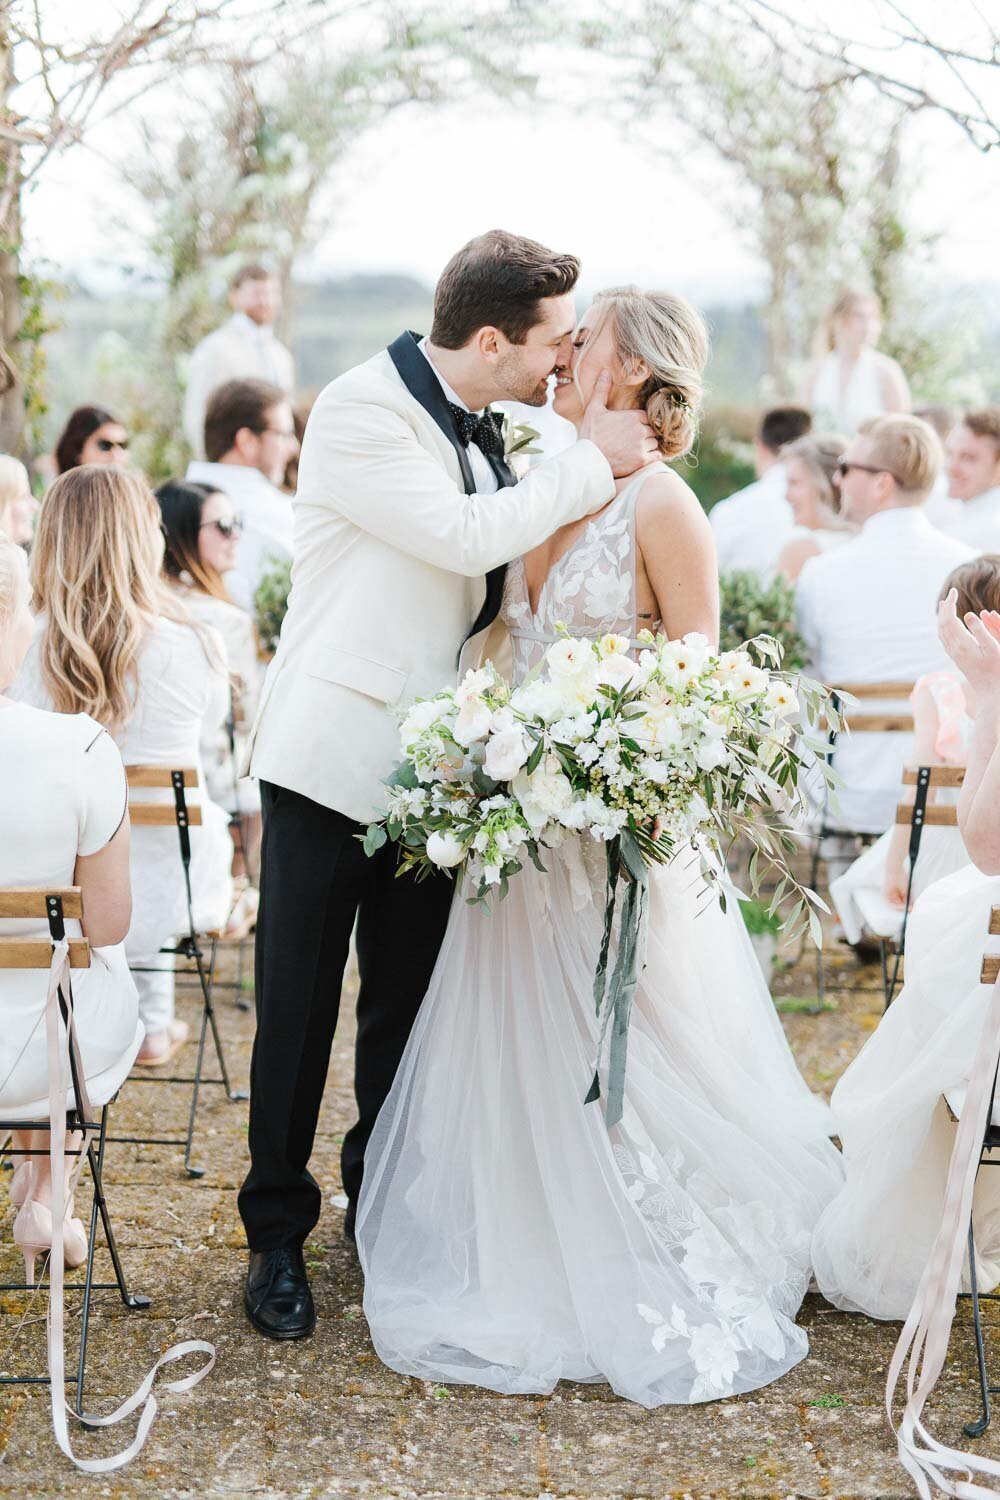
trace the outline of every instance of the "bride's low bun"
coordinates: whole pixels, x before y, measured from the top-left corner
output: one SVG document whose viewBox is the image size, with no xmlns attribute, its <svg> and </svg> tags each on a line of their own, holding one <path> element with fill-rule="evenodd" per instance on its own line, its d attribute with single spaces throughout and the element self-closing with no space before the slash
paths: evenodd
<svg viewBox="0 0 1000 1500">
<path fill-rule="evenodd" d="M 644 408 L 664 459 L 681 457 L 692 448 L 698 431 L 698 416 L 704 392 L 703 375 L 709 352 L 708 330 L 699 312 L 681 296 L 665 292 L 645 292 L 632 285 L 600 292 L 598 300 L 607 306 L 613 318 L 616 344 L 623 366 L 628 370 L 641 361 L 651 373 L 639 392 L 639 403 Z"/>
</svg>

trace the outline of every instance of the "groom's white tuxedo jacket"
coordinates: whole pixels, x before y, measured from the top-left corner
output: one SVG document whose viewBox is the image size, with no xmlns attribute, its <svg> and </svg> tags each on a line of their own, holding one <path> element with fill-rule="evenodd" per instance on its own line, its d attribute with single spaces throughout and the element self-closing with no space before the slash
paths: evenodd
<svg viewBox="0 0 1000 1500">
<path fill-rule="evenodd" d="M 535 468 L 522 482 L 486 495 L 464 492 L 472 487 L 467 456 L 456 440 L 441 385 L 412 335 L 405 335 L 388 350 L 330 383 L 317 398 L 304 436 L 294 508 L 295 527 L 291 594 L 277 652 L 268 670 L 248 753 L 248 774 L 301 793 L 362 823 L 384 807 L 384 782 L 400 754 L 395 710 L 455 679 L 457 655 L 484 606 L 487 573 L 541 543 L 559 527 L 600 507 L 615 493 L 611 468 L 597 447 L 584 440 Z"/>
</svg>

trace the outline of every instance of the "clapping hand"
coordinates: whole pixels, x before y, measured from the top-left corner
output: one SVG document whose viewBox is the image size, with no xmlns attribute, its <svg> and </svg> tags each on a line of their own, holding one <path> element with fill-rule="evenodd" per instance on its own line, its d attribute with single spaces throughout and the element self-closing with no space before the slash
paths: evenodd
<svg viewBox="0 0 1000 1500">
<path fill-rule="evenodd" d="M 966 614 L 963 622 L 957 615 L 957 592 L 953 587 L 940 603 L 938 613 L 938 635 L 950 658 L 968 681 L 978 701 L 989 698 L 1000 698 L 1000 613 L 992 610 Z"/>
</svg>

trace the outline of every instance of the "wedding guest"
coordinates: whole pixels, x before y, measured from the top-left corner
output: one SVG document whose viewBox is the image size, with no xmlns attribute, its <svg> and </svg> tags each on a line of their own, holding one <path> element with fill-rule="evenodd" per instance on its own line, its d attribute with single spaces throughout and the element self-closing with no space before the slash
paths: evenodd
<svg viewBox="0 0 1000 1500">
<path fill-rule="evenodd" d="M 0 532 L 17 545 L 26 547 L 31 543 L 35 519 L 39 506 L 32 493 L 27 469 L 19 460 L 9 455 L 0 454 Z"/>
<path fill-rule="evenodd" d="M 107 465 L 125 468 L 129 462 L 129 442 L 126 429 L 111 413 L 97 406 L 82 406 L 72 412 L 56 444 L 55 455 L 57 473 L 62 474 L 79 465 Z"/>
<path fill-rule="evenodd" d="M 811 658 L 813 674 L 832 686 L 870 682 L 910 682 L 948 665 L 934 626 L 933 605 L 949 572 L 974 554 L 967 546 L 933 529 L 921 511 L 941 463 L 940 443 L 930 426 L 913 416 L 887 415 L 865 421 L 848 446 L 839 467 L 842 519 L 861 528 L 847 543 L 805 562 L 796 585 L 798 623 Z M 868 732 L 841 736 L 833 762 L 845 784 L 836 791 L 839 810 L 832 808 L 827 820 L 853 832 L 883 832 L 892 822 L 904 765 L 912 750 L 911 735 Z M 862 710 L 872 713 L 899 710 L 898 701 L 872 700 Z"/>
<path fill-rule="evenodd" d="M 291 560 L 293 525 L 291 498 L 278 487 L 282 482 L 288 460 L 299 450 L 290 403 L 278 387 L 259 380 L 231 381 L 212 392 L 205 417 L 205 461 L 191 461 L 184 478 L 228 495 L 242 516 L 243 532 L 236 566 L 226 575 L 226 585 L 234 601 L 247 611 L 252 611 L 254 593 L 262 576 L 274 562 Z"/>
<path fill-rule="evenodd" d="M 978 552 L 1000 552 L 1000 404 L 965 413 L 952 430 L 946 446 L 949 493 L 953 506 L 944 521 L 949 533 L 970 545 Z"/>
<path fill-rule="evenodd" d="M 882 309 L 878 297 L 871 292 L 851 288 L 840 295 L 831 308 L 819 334 L 820 355 L 807 366 L 799 394 L 801 401 L 814 412 L 814 420 L 829 429 L 854 433 L 864 421 L 881 413 L 910 412 L 911 400 L 906 378 L 896 360 L 876 350 L 882 327 Z"/>
<path fill-rule="evenodd" d="M 273 329 L 281 311 L 281 286 L 276 274 L 260 264 L 242 265 L 230 282 L 228 300 L 233 315 L 221 326 L 201 340 L 190 356 L 182 425 L 195 458 L 205 458 L 204 437 L 205 417 L 210 397 L 218 387 L 233 380 L 259 379 L 279 388 L 287 398 L 294 391 L 294 370 L 292 354 L 277 338 Z"/>
<path fill-rule="evenodd" d="M 65 920 L 68 937 L 87 936 L 91 945 L 91 967 L 72 972 L 74 1015 L 87 1091 L 95 1108 L 109 1101 L 126 1078 L 142 1039 L 137 996 L 122 946 L 130 918 L 129 843 L 125 778 L 119 751 L 99 723 L 82 712 L 55 715 L 13 700 L 8 694 L 33 637 L 27 560 L 21 546 L 0 537 L 0 777 L 7 791 L 0 820 L 0 886 L 42 889 L 81 887 L 85 921 Z M 48 1061 L 44 1012 L 48 975 L 40 971 L 0 969 L 0 1118 L 46 1119 L 49 1109 Z M 25 1254 L 27 1279 L 32 1281 L 34 1258 L 52 1247 L 50 1156 L 24 1156 L 9 1185 L 10 1199 L 18 1211 L 12 1235 Z M 81 1265 L 88 1247 L 84 1226 L 71 1212 L 63 1229 L 66 1264 Z M 49 927 L 42 919 L 0 921 L 4 937 L 49 938 Z M 49 1150 L 48 1131 L 14 1132 L 11 1154 Z"/>
<path fill-rule="evenodd" d="M 947 461 L 939 473 L 924 508 L 925 517 L 940 530 L 951 531 L 951 523 L 959 509 L 959 502 L 950 499 Z M 943 404 L 932 404 L 914 408 L 914 414 L 926 421 L 935 431 L 946 454 L 949 438 L 957 419 L 957 412 L 953 407 Z"/>
<path fill-rule="evenodd" d="M 784 449 L 782 461 L 786 476 L 786 493 L 795 524 L 778 556 L 776 570 L 794 583 L 807 560 L 845 542 L 853 533 L 853 529 L 841 518 L 837 473 L 838 463 L 848 440 L 841 435 L 811 435 L 796 440 Z"/>
<path fill-rule="evenodd" d="M 908 890 L 910 825 L 897 823 L 855 861 L 845 874 L 831 883 L 831 894 L 849 943 L 859 943 L 866 927 L 879 937 L 896 933 Z M 949 669 L 919 678 L 911 698 L 914 720 L 913 765 L 964 767 L 967 763 L 976 707 L 974 691 L 949 662 Z M 1000 609 L 1000 556 L 987 556 L 967 561 L 947 576 L 940 598 L 957 597 L 960 614 Z M 958 827 L 928 825 L 923 828 L 911 895 L 913 901 L 930 885 L 967 864 L 969 857 Z M 956 802 L 958 793 L 929 788 L 927 804 Z M 899 802 L 912 805 L 915 793 L 913 788 L 900 788 Z"/>
<path fill-rule="evenodd" d="M 769 573 L 794 524 L 791 508 L 785 495 L 786 477 L 781 455 L 788 444 L 806 435 L 811 429 L 812 419 L 808 411 L 800 407 L 790 406 L 774 408 L 764 413 L 754 438 L 754 464 L 756 479 L 749 485 L 713 506 L 709 514 L 715 540 L 720 573 L 741 570 L 756 572 L 762 577 Z"/>
<path fill-rule="evenodd" d="M 260 667 L 256 634 L 251 617 L 231 600 L 224 578 L 234 570 L 239 550 L 242 525 L 229 496 L 192 482 L 171 479 L 154 491 L 160 508 L 165 542 L 163 572 L 194 617 L 217 632 L 225 644 L 230 679 L 232 712 L 224 726 L 210 719 L 203 727 L 201 750 L 208 791 L 212 800 L 239 818 L 249 870 L 257 871 L 260 839 L 260 802 L 255 783 L 239 775 L 246 735 L 255 715 L 260 685 Z M 246 909 L 255 899 L 244 892 L 240 900 Z M 229 925 L 239 925 L 238 912 L 234 912 Z"/>
<path fill-rule="evenodd" d="M 201 804 L 203 824 L 190 829 L 195 924 L 201 929 L 223 926 L 230 907 L 232 849 L 225 814 L 201 790 L 200 741 L 202 723 L 213 716 L 221 724 L 229 708 L 224 649 L 216 635 L 195 621 L 160 576 L 164 548 L 159 509 L 150 490 L 137 474 L 108 467 L 82 466 L 60 477 L 44 498 L 30 562 L 37 630 L 11 694 L 20 702 L 66 714 L 88 714 L 111 733 L 126 764 L 192 767 L 199 771 L 199 787 L 190 789 L 189 801 Z M 147 1033 L 137 1060 L 151 1066 L 168 1060 L 186 1039 L 187 1027 L 175 1020 L 172 960 L 158 952 L 188 928 L 187 905 L 176 829 L 172 827 L 138 827 L 132 837 L 132 920 L 125 949 L 139 989 L 139 1012 Z M 173 803 L 171 790 L 133 791 L 133 799 Z"/>
</svg>

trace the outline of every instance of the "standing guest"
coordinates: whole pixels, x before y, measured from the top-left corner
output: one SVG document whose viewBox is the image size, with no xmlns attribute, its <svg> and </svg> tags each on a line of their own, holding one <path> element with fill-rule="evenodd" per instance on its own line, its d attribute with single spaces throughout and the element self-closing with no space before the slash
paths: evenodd
<svg viewBox="0 0 1000 1500">
<path fill-rule="evenodd" d="M 243 533 L 236 566 L 226 575 L 226 585 L 234 602 L 251 612 L 254 593 L 262 576 L 274 562 L 291 560 L 294 521 L 291 500 L 280 488 L 289 459 L 299 450 L 290 403 L 278 387 L 259 380 L 229 381 L 212 393 L 205 419 L 205 461 L 190 462 L 185 478 L 229 496 L 242 517 Z"/>
<path fill-rule="evenodd" d="M 169 480 L 154 491 L 161 511 L 165 545 L 163 570 L 169 584 L 177 590 L 193 617 L 218 632 L 225 645 L 230 679 L 232 712 L 224 726 L 210 719 L 203 727 L 202 754 L 208 791 L 212 800 L 239 818 L 249 870 L 257 872 L 260 840 L 260 802 L 255 783 L 238 775 L 246 733 L 255 715 L 261 681 L 256 635 L 251 617 L 231 600 L 224 578 L 234 570 L 240 546 L 241 522 L 229 496 L 189 481 Z M 249 908 L 255 899 L 245 891 L 238 906 Z M 238 925 L 239 913 L 233 912 L 232 924 Z"/>
<path fill-rule="evenodd" d="M 751 484 L 715 505 L 708 514 L 714 535 L 720 574 L 735 570 L 753 571 L 764 577 L 772 568 L 794 525 L 793 514 L 785 494 L 786 478 L 782 458 L 783 451 L 788 444 L 806 435 L 812 428 L 811 414 L 800 406 L 772 408 L 764 414 L 754 439 L 754 466 L 757 478 Z"/>
<path fill-rule="evenodd" d="M 55 455 L 57 473 L 62 474 L 80 465 L 107 465 L 125 468 L 129 462 L 129 442 L 126 429 L 111 413 L 97 406 L 82 406 L 72 412 L 56 444 Z"/>
<path fill-rule="evenodd" d="M 211 393 L 219 386 L 233 380 L 259 379 L 278 387 L 286 397 L 294 390 L 294 370 L 291 352 L 276 338 L 273 327 L 281 311 L 281 287 L 274 273 L 261 265 L 251 264 L 238 269 L 230 284 L 228 298 L 233 316 L 198 343 L 190 358 L 183 417 L 184 430 L 196 458 L 204 457 L 204 421 Z"/>
<path fill-rule="evenodd" d="M 8 790 L 0 817 L 0 886 L 54 889 L 78 885 L 83 893 L 85 923 L 66 920 L 68 937 L 87 936 L 91 945 L 91 967 L 73 973 L 74 1016 L 86 1086 L 94 1107 L 111 1099 L 128 1074 L 142 1038 L 136 991 L 121 945 L 130 922 L 129 841 L 125 779 L 119 751 L 98 723 L 83 713 L 54 715 L 12 700 L 7 694 L 33 638 L 28 572 L 24 550 L 0 536 L 0 777 Z M 44 1013 L 47 976 L 33 971 L 0 970 L 0 1116 L 33 1120 L 49 1115 L 49 1078 Z M 41 1153 L 21 1161 L 9 1186 L 11 1201 L 18 1210 L 12 1236 L 24 1252 L 30 1281 L 35 1257 L 52 1247 L 51 1158 Z M 83 1225 L 70 1211 L 63 1229 L 66 1264 L 77 1266 L 86 1258 L 87 1240 Z M 0 925 L 5 937 L 49 938 L 47 921 L 5 919 Z M 48 1151 L 49 1131 L 14 1132 L 12 1153 Z"/>
<path fill-rule="evenodd" d="M 881 413 L 909 412 L 912 404 L 906 379 L 896 360 L 876 350 L 882 327 L 882 307 L 876 294 L 851 288 L 841 294 L 831 308 L 820 334 L 821 355 L 807 366 L 799 394 L 801 401 L 813 411 L 815 419 L 829 429 L 855 433 L 864 421 Z"/>
<path fill-rule="evenodd" d="M 854 530 L 841 518 L 837 473 L 839 461 L 847 442 L 842 435 L 810 435 L 797 440 L 784 450 L 783 460 L 786 476 L 786 492 L 795 525 L 778 558 L 776 570 L 794 583 L 806 561 L 848 540 Z"/>
<path fill-rule="evenodd" d="M 230 907 L 232 850 L 225 813 L 201 792 L 200 740 L 202 724 L 212 714 L 220 724 L 228 713 L 228 685 L 221 642 L 193 620 L 161 577 L 164 543 L 156 500 L 140 476 L 108 467 L 82 466 L 60 477 L 44 498 L 31 560 L 37 630 L 11 694 L 20 702 L 66 714 L 88 714 L 113 735 L 125 763 L 197 768 L 200 783 L 188 796 L 202 807 L 203 825 L 191 829 L 194 917 L 200 929 L 223 926 Z M 170 959 L 158 952 L 188 928 L 187 907 L 176 829 L 141 826 L 132 837 L 132 922 L 126 942 L 127 957 L 136 972 L 140 1014 L 146 1033 L 137 1061 L 150 1065 L 168 1061 L 187 1037 L 187 1027 L 174 1019 L 174 977 Z M 143 792 L 143 800 L 172 802 L 171 791 Z"/>
<path fill-rule="evenodd" d="M 942 523 L 950 534 L 967 543 L 977 552 L 1000 552 L 1000 404 L 965 414 L 952 430 L 946 446 L 949 493 L 953 506 Z"/>
<path fill-rule="evenodd" d="M 850 442 L 839 466 L 843 520 L 860 527 L 860 533 L 842 546 L 805 562 L 796 586 L 798 623 L 816 676 L 832 686 L 869 682 L 911 682 L 948 665 L 935 628 L 934 605 L 948 573 L 973 555 L 967 546 L 933 529 L 921 511 L 942 461 L 940 442 L 929 425 L 912 416 L 884 416 L 868 420 Z M 882 833 L 892 822 L 904 765 L 912 747 L 912 735 L 869 732 L 840 738 L 833 763 L 845 783 L 837 791 L 837 824 L 848 831 Z M 898 702 L 874 700 L 865 704 L 870 713 L 898 710 Z"/>
<path fill-rule="evenodd" d="M 27 469 L 19 460 L 3 453 L 0 457 L 0 530 L 9 540 L 22 547 L 27 547 L 32 539 L 35 519 L 39 506 L 31 491 Z"/>
</svg>

